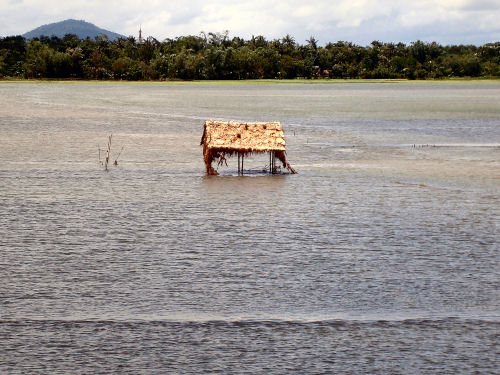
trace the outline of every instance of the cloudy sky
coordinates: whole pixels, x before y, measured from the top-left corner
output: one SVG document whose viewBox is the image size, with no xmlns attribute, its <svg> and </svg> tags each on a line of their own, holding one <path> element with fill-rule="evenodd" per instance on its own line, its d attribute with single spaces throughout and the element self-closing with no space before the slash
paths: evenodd
<svg viewBox="0 0 500 375">
<path fill-rule="evenodd" d="M 144 36 L 152 36 L 159 40 L 185 35 L 198 35 L 201 31 L 216 32 L 228 30 L 230 36 L 239 36 L 247 39 L 254 35 L 262 35 L 269 39 L 280 38 L 287 34 L 292 35 L 300 44 L 313 35 L 323 45 L 328 42 L 342 40 L 366 45 L 375 40 L 386 42 L 436 41 L 442 44 L 482 44 L 500 40 L 500 0 L 325 0 L 307 1 L 285 0 L 187 0 L 182 1 L 138 0 L 0 0 L 0 36 L 22 34 L 44 24 L 61 21 L 69 18 L 82 19 L 103 28 L 123 34 L 136 36 L 141 24 Z"/>
</svg>

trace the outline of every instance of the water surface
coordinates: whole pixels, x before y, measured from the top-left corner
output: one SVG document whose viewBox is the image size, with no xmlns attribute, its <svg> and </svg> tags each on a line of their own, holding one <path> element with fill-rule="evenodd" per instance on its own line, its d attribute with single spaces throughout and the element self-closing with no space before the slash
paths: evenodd
<svg viewBox="0 0 500 375">
<path fill-rule="evenodd" d="M 500 299 L 500 229 L 500 83 L 456 83 L 224 85 L 89 83 L 5 83 L 0 84 L 0 355 L 0 373 L 92 373 L 356 373 L 495 373 L 499 369 Z M 268 162 L 266 155 L 245 159 L 248 175 L 238 178 L 236 160 L 231 160 L 218 177 L 205 177 L 200 142 L 204 119 L 283 122 L 289 162 L 300 174 L 271 176 L 259 172 Z M 112 159 L 123 146 L 118 165 L 105 172 L 99 162 L 98 146 L 103 148 L 112 132 Z"/>
</svg>

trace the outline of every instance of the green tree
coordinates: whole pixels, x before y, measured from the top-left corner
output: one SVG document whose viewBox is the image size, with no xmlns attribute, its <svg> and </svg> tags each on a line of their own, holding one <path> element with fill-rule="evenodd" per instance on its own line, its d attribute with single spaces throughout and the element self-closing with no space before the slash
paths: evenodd
<svg viewBox="0 0 500 375">
<path fill-rule="evenodd" d="M 42 78 L 47 77 L 48 67 L 53 52 L 48 45 L 44 44 L 38 40 L 34 40 L 27 44 L 26 52 L 25 65 L 26 78 Z"/>
<path fill-rule="evenodd" d="M 7 77 L 24 76 L 24 63 L 26 55 L 26 44 L 25 39 L 21 36 L 9 36 L 11 37 L 0 38 L 0 59 L 2 62 L 0 70 L 0 77 Z"/>
<path fill-rule="evenodd" d="M 0 77 L 23 76 L 30 78 L 61 78 L 66 77 L 96 79 L 125 79 L 130 80 L 153 79 L 228 79 L 316 77 L 318 72 L 328 71 L 331 78 L 394 78 L 421 79 L 460 76 L 481 77 L 498 77 L 500 73 L 500 42 L 486 44 L 482 46 L 464 45 L 442 46 L 434 42 L 429 43 L 418 40 L 408 45 L 374 41 L 366 47 L 343 41 L 328 43 L 323 48 L 313 36 L 300 45 L 291 35 L 270 41 L 260 35 L 247 40 L 238 37 L 228 38 L 228 31 L 220 33 L 202 33 L 198 36 L 189 35 L 161 41 L 150 37 L 140 44 L 132 37 L 111 41 L 104 37 L 80 39 L 75 35 L 68 34 L 61 38 L 44 36 L 27 42 L 20 36 L 0 38 Z"/>
</svg>

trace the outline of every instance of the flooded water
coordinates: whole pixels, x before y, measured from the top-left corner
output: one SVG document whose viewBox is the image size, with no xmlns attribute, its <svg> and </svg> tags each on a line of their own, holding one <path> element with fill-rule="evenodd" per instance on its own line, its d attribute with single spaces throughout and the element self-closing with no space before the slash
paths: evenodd
<svg viewBox="0 0 500 375">
<path fill-rule="evenodd" d="M 27 83 L 2 82 L 0 90 L 0 374 L 147 374 L 254 373 L 495 374 L 500 367 L 500 83 L 452 83 L 218 84 Z M 235 158 L 214 177 L 206 177 L 200 144 L 204 119 L 282 122 L 285 132 L 288 160 L 299 175 L 267 175 L 259 172 L 269 162 L 266 154 L 245 159 L 246 175 L 239 178 Z M 116 165 L 106 172 L 99 163 L 99 150 L 112 132 L 112 161 L 124 147 Z"/>
</svg>

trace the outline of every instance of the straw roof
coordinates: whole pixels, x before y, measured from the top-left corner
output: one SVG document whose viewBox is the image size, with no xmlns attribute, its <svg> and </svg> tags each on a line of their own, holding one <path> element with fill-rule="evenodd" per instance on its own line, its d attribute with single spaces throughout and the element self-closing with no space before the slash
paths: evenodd
<svg viewBox="0 0 500 375">
<path fill-rule="evenodd" d="M 224 149 L 249 152 L 284 151 L 286 144 L 284 137 L 283 130 L 280 122 L 262 122 L 246 123 L 214 121 L 206 121 L 204 125 L 204 131 L 201 144 L 208 148 Z"/>
<path fill-rule="evenodd" d="M 213 160 L 218 159 L 220 165 L 227 155 L 257 153 L 272 152 L 292 174 L 296 172 L 285 159 L 285 152 L 286 143 L 284 137 L 283 129 L 280 122 L 251 122 L 249 123 L 232 121 L 228 122 L 208 120 L 204 124 L 204 129 L 202 138 L 200 143 L 203 147 L 204 158 L 207 170 L 207 174 L 212 175 L 218 174 L 216 170 L 211 166 Z"/>
</svg>

